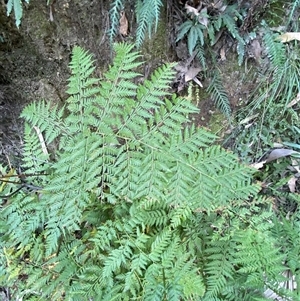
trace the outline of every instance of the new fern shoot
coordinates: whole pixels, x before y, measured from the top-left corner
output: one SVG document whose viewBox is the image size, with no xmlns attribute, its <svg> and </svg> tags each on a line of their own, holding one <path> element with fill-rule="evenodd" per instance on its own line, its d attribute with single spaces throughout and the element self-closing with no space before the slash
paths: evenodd
<svg viewBox="0 0 300 301">
<path fill-rule="evenodd" d="M 162 66 L 140 85 L 134 80 L 140 76 L 135 70 L 140 65 L 138 52 L 133 51 L 133 45 L 123 43 L 114 45 L 115 60 L 101 79 L 93 77 L 94 66 L 91 55 L 79 47 L 75 47 L 70 65 L 71 73 L 67 89 L 69 97 L 62 108 L 44 101 L 34 102 L 25 108 L 22 115 L 26 122 L 24 138 L 23 167 L 28 173 L 26 180 L 41 189 L 33 191 L 22 190 L 7 199 L 0 210 L 0 286 L 9 286 L 15 300 L 144 300 L 149 301 L 178 300 L 264 300 L 263 291 L 281 281 L 280 274 L 283 269 L 283 258 L 272 235 L 270 201 L 257 196 L 260 187 L 251 183 L 252 170 L 247 166 L 240 164 L 235 155 L 214 144 L 214 135 L 190 122 L 189 115 L 198 111 L 192 103 L 168 92 L 175 73 L 172 64 Z M 16 184 L 8 183 L 2 187 L 1 195 L 7 195 Z M 48 151 L 44 152 L 36 127 L 41 131 Z M 2 176 L 9 172 L 1 167 Z"/>
</svg>

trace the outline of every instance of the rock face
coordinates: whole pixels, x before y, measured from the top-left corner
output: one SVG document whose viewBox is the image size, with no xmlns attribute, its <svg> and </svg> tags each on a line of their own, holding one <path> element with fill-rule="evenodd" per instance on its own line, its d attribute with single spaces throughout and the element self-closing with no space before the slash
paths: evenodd
<svg viewBox="0 0 300 301">
<path fill-rule="evenodd" d="M 9 86 L 5 86 L 0 84 L 0 142 L 0 164 L 14 165 L 14 159 L 20 156 L 22 140 L 21 137 L 22 129 L 22 125 L 18 118 L 20 111 L 21 104 L 18 99 L 14 99 L 16 94 L 14 95 Z"/>
<path fill-rule="evenodd" d="M 0 4 L 0 130 L 0 164 L 16 165 L 21 156 L 23 126 L 22 121 L 19 117 L 22 109 L 27 103 L 41 99 L 56 102 L 62 102 L 66 97 L 65 92 L 69 72 L 68 65 L 72 48 L 77 44 L 94 53 L 99 64 L 107 65 L 109 63 L 110 51 L 106 36 L 107 27 L 109 23 L 108 18 L 109 1 L 75 1 L 65 0 L 54 2 L 52 6 L 47 6 L 47 1 L 31 0 L 29 5 L 24 4 L 24 8 L 22 21 L 19 31 L 15 26 L 13 18 L 6 16 L 6 7 Z"/>
</svg>

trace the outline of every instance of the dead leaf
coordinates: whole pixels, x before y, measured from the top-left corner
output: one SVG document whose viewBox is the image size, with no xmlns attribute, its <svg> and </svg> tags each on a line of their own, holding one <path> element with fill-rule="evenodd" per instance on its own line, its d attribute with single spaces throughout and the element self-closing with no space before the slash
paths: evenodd
<svg viewBox="0 0 300 301">
<path fill-rule="evenodd" d="M 274 142 L 273 145 L 274 148 L 283 148 L 284 146 L 282 143 Z"/>
<path fill-rule="evenodd" d="M 299 92 L 296 97 L 297 98 L 295 98 L 286 106 L 289 108 L 293 106 L 299 102 L 300 100 L 300 92 Z"/>
<path fill-rule="evenodd" d="M 180 81 L 178 87 L 177 88 L 177 92 L 179 92 L 183 90 L 185 86 L 183 81 Z"/>
<path fill-rule="evenodd" d="M 294 169 L 295 170 L 300 174 L 300 169 L 298 160 L 293 159 L 291 160 L 292 162 L 292 166 Z"/>
<path fill-rule="evenodd" d="M 185 82 L 188 82 L 194 79 L 202 69 L 203 68 L 190 67 L 192 68 L 189 68 L 185 74 Z"/>
<path fill-rule="evenodd" d="M 181 62 L 177 64 L 174 68 L 175 70 L 181 73 L 187 73 L 188 70 L 186 64 L 185 64 Z"/>
<path fill-rule="evenodd" d="M 288 156 L 299 152 L 289 149 L 276 149 L 271 152 L 266 160 L 266 164 L 267 163 L 274 160 L 279 159 L 279 158 Z"/>
<path fill-rule="evenodd" d="M 263 161 L 255 163 L 254 163 L 250 165 L 252 167 L 258 170 L 262 168 L 266 162 L 267 161 Z"/>
<path fill-rule="evenodd" d="M 220 31 L 217 32 L 215 36 L 215 38 L 212 42 L 211 40 L 211 46 L 214 46 L 219 40 L 224 32 L 224 28 L 221 28 Z"/>
<path fill-rule="evenodd" d="M 45 141 L 41 131 L 39 127 L 35 126 L 33 126 L 33 127 L 37 133 L 38 137 L 40 141 L 41 146 L 43 153 L 47 156 L 49 155 Z"/>
<path fill-rule="evenodd" d="M 53 14 L 54 8 L 53 10 L 53 6 L 51 3 L 49 13 L 49 18 L 50 22 L 53 22 L 54 20 Z"/>
<path fill-rule="evenodd" d="M 126 36 L 128 35 L 128 21 L 127 19 L 124 11 L 121 11 L 121 16 L 119 22 L 120 23 L 119 32 L 121 35 Z"/>
<path fill-rule="evenodd" d="M 259 113 L 252 115 L 242 120 L 239 124 L 242 125 L 240 124 L 245 124 L 259 116 Z"/>
<path fill-rule="evenodd" d="M 221 12 L 224 12 L 226 10 L 227 6 L 228 5 L 224 5 L 220 7 L 217 9 Z"/>
<path fill-rule="evenodd" d="M 295 192 L 297 178 L 293 176 L 288 182 L 288 185 L 290 192 Z"/>
<path fill-rule="evenodd" d="M 253 39 L 251 42 L 251 48 L 253 55 L 254 59 L 259 61 L 261 59 L 262 49 L 262 48 L 259 41 L 257 39 Z"/>
<path fill-rule="evenodd" d="M 283 43 L 289 42 L 295 40 L 299 40 L 300 42 L 300 32 L 287 32 L 283 34 L 282 34 L 276 38 L 279 40 Z"/>
<path fill-rule="evenodd" d="M 223 46 L 220 51 L 220 55 L 221 61 L 225 61 L 226 59 L 225 47 Z"/>
<path fill-rule="evenodd" d="M 245 125 L 245 129 L 247 129 L 251 127 L 254 123 L 255 122 L 251 122 L 251 123 Z"/>
<path fill-rule="evenodd" d="M 217 1 L 211 4 L 214 8 L 219 10 L 221 12 L 225 11 L 226 7 L 227 7 L 222 0 L 218 0 L 220 1 Z"/>
<path fill-rule="evenodd" d="M 54 21 L 54 17 L 55 9 L 56 1 L 58 0 L 54 0 L 50 1 L 48 0 L 47 6 L 48 4 L 49 6 L 49 10 L 50 8 L 49 15 L 49 21 L 52 22 Z"/>
<path fill-rule="evenodd" d="M 187 43 L 182 40 L 180 40 L 177 44 L 175 50 L 177 56 L 180 60 L 184 60 L 189 56 L 188 52 L 188 48 L 186 44 Z"/>
<path fill-rule="evenodd" d="M 286 26 L 279 25 L 281 26 L 274 27 L 270 27 L 270 30 L 277 32 L 284 32 L 286 30 Z"/>
<path fill-rule="evenodd" d="M 194 76 L 193 81 L 198 84 L 202 89 L 203 87 L 203 85 L 202 84 L 196 76 L 195 78 Z"/>
<path fill-rule="evenodd" d="M 186 13 L 189 14 L 193 15 L 193 17 L 196 16 L 200 15 L 199 14 L 199 13 L 198 9 L 195 8 L 191 6 L 186 3 L 185 5 Z"/>
<path fill-rule="evenodd" d="M 208 21 L 207 7 L 206 7 L 202 9 L 199 14 L 198 18 L 198 22 L 206 27 L 208 26 L 209 20 Z"/>
</svg>

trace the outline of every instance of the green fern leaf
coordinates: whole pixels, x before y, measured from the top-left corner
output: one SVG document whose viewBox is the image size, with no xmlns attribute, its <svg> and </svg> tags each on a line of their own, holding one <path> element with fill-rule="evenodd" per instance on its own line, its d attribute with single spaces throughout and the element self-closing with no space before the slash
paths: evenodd
<svg viewBox="0 0 300 301">
<path fill-rule="evenodd" d="M 25 107 L 22 112 L 21 117 L 25 119 L 29 123 L 39 131 L 44 134 L 44 138 L 47 145 L 51 143 L 55 139 L 61 135 L 67 135 L 69 134 L 68 130 L 62 120 L 62 117 L 64 113 L 64 106 L 60 110 L 57 105 L 52 106 L 50 102 L 47 103 L 43 101 L 39 102 L 34 102 Z"/>
<path fill-rule="evenodd" d="M 110 42 L 112 45 L 114 37 L 117 35 L 117 34 L 119 26 L 120 14 L 122 10 L 124 7 L 124 0 L 115 0 L 109 5 L 111 5 L 110 12 L 109 10 L 110 22 L 110 28 L 108 34 Z"/>
<path fill-rule="evenodd" d="M 222 83 L 218 73 L 216 73 L 209 86 L 207 90 L 207 91 L 212 97 L 216 105 L 216 106 L 222 113 L 228 117 L 231 115 L 231 111 L 230 104 L 227 94 L 222 85 Z"/>
<path fill-rule="evenodd" d="M 109 255 L 109 257 L 105 260 L 104 264 L 103 273 L 103 277 L 104 279 L 112 277 L 112 273 L 118 269 L 122 264 L 126 264 L 126 258 L 130 258 L 132 254 L 132 252 L 129 246 L 125 246 L 118 249 L 113 250 Z"/>
<path fill-rule="evenodd" d="M 15 22 L 17 27 L 19 27 L 21 22 L 22 14 L 23 16 L 22 0 L 8 0 L 7 5 L 7 15 L 9 16 L 13 8 L 14 10 Z M 25 0 L 26 3 L 29 3 L 29 0 Z"/>
<path fill-rule="evenodd" d="M 190 27 L 190 29 L 188 35 L 188 49 L 191 56 L 193 52 L 197 43 L 200 42 L 200 45 L 203 46 L 204 44 L 204 36 L 202 31 L 203 29 L 200 23 Z"/>
<path fill-rule="evenodd" d="M 137 21 L 138 27 L 136 33 L 136 44 L 138 48 L 141 46 L 145 38 L 146 31 L 148 28 L 148 33 L 149 37 L 151 37 L 152 27 L 154 22 L 155 28 L 155 32 L 157 29 L 158 21 L 161 8 L 163 4 L 161 0 L 146 0 L 144 1 L 138 0 L 136 6 L 136 11 Z"/>
<path fill-rule="evenodd" d="M 276 40 L 277 34 L 272 33 L 271 31 L 266 29 L 266 32 L 263 38 L 264 43 L 265 43 L 269 58 L 270 58 L 273 67 L 283 66 L 285 61 L 286 61 L 285 48 L 284 44 Z"/>
<path fill-rule="evenodd" d="M 188 20 L 181 24 L 181 25 L 178 30 L 179 31 L 177 37 L 176 42 L 182 39 L 183 39 L 183 38 L 187 33 L 188 32 L 190 31 L 191 27 L 195 26 L 194 25 L 194 22 L 192 20 Z"/>
<path fill-rule="evenodd" d="M 206 55 L 203 47 L 199 45 L 198 44 L 196 49 L 197 51 L 197 57 L 199 60 L 201 64 L 204 71 L 207 70 Z"/>
</svg>

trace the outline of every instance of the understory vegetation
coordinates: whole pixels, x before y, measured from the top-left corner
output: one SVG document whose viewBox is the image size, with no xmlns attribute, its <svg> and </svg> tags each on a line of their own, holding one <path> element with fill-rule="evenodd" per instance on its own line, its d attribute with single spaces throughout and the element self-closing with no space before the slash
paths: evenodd
<svg viewBox="0 0 300 301">
<path fill-rule="evenodd" d="M 23 154 L 20 166 L 0 166 L 0 191 L 2 203 L 0 209 L 0 287 L 9 287 L 12 300 L 79 300 L 93 301 L 112 300 L 179 301 L 183 300 L 220 301 L 300 300 L 300 197 L 299 193 L 300 157 L 299 35 L 295 35 L 299 30 L 294 20 L 298 18 L 299 1 L 291 1 L 287 24 L 283 33 L 258 17 L 260 34 L 255 30 L 247 31 L 246 23 L 250 21 L 249 10 L 234 1 L 203 1 L 203 6 L 197 9 L 185 2 L 186 19 L 177 29 L 177 41 L 185 41 L 189 55 L 198 60 L 204 76 L 210 79 L 207 91 L 215 101 L 215 105 L 229 120 L 221 143 L 217 136 L 192 122 L 191 116 L 200 112 L 190 97 L 182 97 L 171 92 L 177 68 L 173 62 L 156 68 L 146 80 L 139 72 L 143 64 L 139 49 L 147 33 L 157 26 L 163 1 L 151 1 L 136 1 L 136 12 L 139 25 L 135 44 L 112 42 L 118 31 L 120 14 L 127 1 L 116 0 L 111 3 L 109 37 L 114 53 L 113 62 L 100 78 L 95 77 L 96 64 L 90 52 L 80 47 L 73 47 L 68 84 L 66 90 L 68 97 L 63 106 L 45 100 L 33 102 L 25 107 L 21 116 L 25 120 Z M 245 64 L 248 41 L 261 37 L 263 53 L 255 57 L 260 67 L 252 74 L 255 88 L 245 104 L 233 112 L 216 63 L 217 57 L 214 47 L 222 34 L 231 36 L 239 65 Z M 20 1 L 9 1 L 9 8 L 19 9 Z"/>
<path fill-rule="evenodd" d="M 273 200 L 259 195 L 262 186 L 252 183 L 253 169 L 240 163 L 235 155 L 213 143 L 214 135 L 189 123 L 188 115 L 197 112 L 197 108 L 187 100 L 168 94 L 168 88 L 174 76 L 172 65 L 163 66 L 141 85 L 135 84 L 134 79 L 139 76 L 133 69 L 139 66 L 138 55 L 128 44 L 116 44 L 116 56 L 113 64 L 100 80 L 91 76 L 94 69 L 90 55 L 78 47 L 74 49 L 70 67 L 72 72 L 67 91 L 69 97 L 63 109 L 45 102 L 31 103 L 23 112 L 22 117 L 26 119 L 23 169 L 26 169 L 26 180 L 17 185 L 11 179 L 22 176 L 15 171 L 2 169 L 2 194 L 7 195 L 7 202 L 1 210 L 1 280 L 15 290 L 13 295 L 31 300 L 151 300 L 239 300 L 263 300 L 263 293 L 268 288 L 281 295 L 293 294 L 278 286 L 284 279 L 284 270 L 298 270 L 297 252 L 299 245 L 294 239 L 298 237 L 299 224 L 296 219 L 292 228 L 286 220 L 284 228 L 272 210 Z M 15 195 L 10 192 L 19 187 L 25 188 Z M 278 243 L 284 237 L 285 245 Z M 56 150 L 48 153 L 49 146 Z"/>
</svg>

